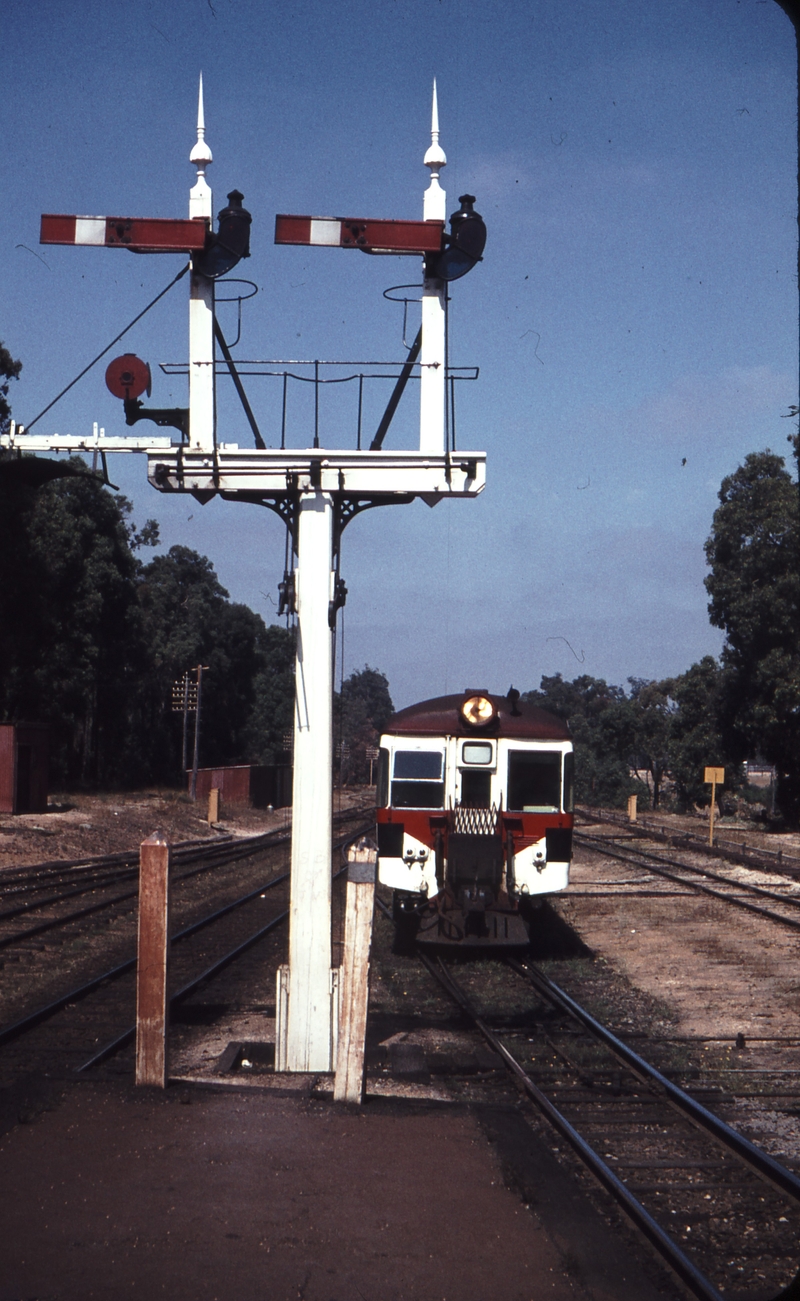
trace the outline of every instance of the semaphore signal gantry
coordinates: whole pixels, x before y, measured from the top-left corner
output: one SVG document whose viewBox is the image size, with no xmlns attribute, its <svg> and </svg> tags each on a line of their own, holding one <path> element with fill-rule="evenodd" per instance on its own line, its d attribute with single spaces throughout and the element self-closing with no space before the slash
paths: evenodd
<svg viewBox="0 0 800 1301">
<path fill-rule="evenodd" d="M 336 1033 L 336 981 L 331 969 L 331 883 L 333 634 L 344 591 L 337 567 L 342 533 L 348 521 L 365 508 L 423 500 L 432 507 L 445 498 L 476 498 L 485 487 L 485 451 L 456 451 L 451 411 L 454 370 L 448 364 L 447 287 L 481 261 L 487 231 L 470 195 L 463 195 L 446 231 L 446 195 L 438 179 L 447 159 L 440 144 L 436 85 L 434 81 L 430 145 L 423 160 L 430 174 L 421 221 L 277 215 L 275 244 L 296 244 L 422 258 L 421 322 L 370 447 L 351 449 L 321 446 L 318 423 L 304 448 L 266 447 L 216 312 L 216 284 L 248 255 L 251 219 L 239 191 L 232 190 L 213 230 L 213 195 L 205 176 L 213 156 L 206 140 L 202 75 L 198 101 L 197 138 L 189 156 L 198 174 L 189 196 L 189 219 L 43 215 L 41 242 L 187 256 L 189 285 L 188 408 L 147 408 L 141 398 L 152 390 L 149 366 L 130 353 L 113 360 L 106 372 L 107 386 L 122 402 L 127 425 L 149 421 L 178 435 L 110 435 L 94 426 L 93 436 L 28 433 L 13 422 L 0 447 L 17 453 L 93 453 L 137 453 L 146 455 L 150 484 L 163 493 L 189 493 L 203 503 L 214 497 L 263 505 L 280 513 L 291 535 L 295 571 L 284 578 L 286 605 L 297 618 L 296 692 L 289 960 L 278 980 L 277 1068 L 292 1071 L 330 1071 Z M 418 450 L 384 449 L 384 437 L 413 370 L 420 380 L 420 429 Z M 216 423 L 217 366 L 230 374 L 255 440 L 254 448 L 225 440 Z"/>
</svg>

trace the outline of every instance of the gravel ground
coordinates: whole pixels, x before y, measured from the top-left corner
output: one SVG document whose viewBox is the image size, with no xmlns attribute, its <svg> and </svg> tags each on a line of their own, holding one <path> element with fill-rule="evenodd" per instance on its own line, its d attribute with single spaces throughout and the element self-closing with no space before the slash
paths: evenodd
<svg viewBox="0 0 800 1301">
<path fill-rule="evenodd" d="M 639 1028 L 673 1041 L 677 1047 L 737 1100 L 725 1108 L 725 1118 L 780 1159 L 800 1169 L 800 969 L 797 962 L 797 935 L 787 928 L 699 894 L 674 896 L 674 885 L 580 847 L 572 864 L 571 885 L 582 894 L 565 894 L 553 903 L 556 912 L 577 932 L 595 958 L 586 969 L 604 964 L 637 994 L 644 994 L 650 1006 L 647 1026 L 637 1027 L 635 1008 L 598 1007 L 598 1015 L 623 1031 Z M 762 885 L 786 887 L 786 878 L 739 868 L 730 875 Z M 736 1048 L 737 1035 L 744 1035 L 744 1048 Z M 603 897 L 592 898 L 592 889 L 603 890 Z M 652 893 L 636 894 L 637 885 Z M 576 997 L 586 999 L 586 987 Z"/>
</svg>

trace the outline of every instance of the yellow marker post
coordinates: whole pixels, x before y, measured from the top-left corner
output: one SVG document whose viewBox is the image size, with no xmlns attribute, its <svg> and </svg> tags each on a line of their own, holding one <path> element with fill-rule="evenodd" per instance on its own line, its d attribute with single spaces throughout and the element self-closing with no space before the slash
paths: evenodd
<svg viewBox="0 0 800 1301">
<path fill-rule="evenodd" d="M 704 774 L 704 783 L 711 784 L 712 790 L 710 812 L 709 845 L 713 847 L 714 816 L 715 814 L 715 800 L 716 784 L 724 785 L 724 768 L 720 767 L 705 767 Z"/>
</svg>

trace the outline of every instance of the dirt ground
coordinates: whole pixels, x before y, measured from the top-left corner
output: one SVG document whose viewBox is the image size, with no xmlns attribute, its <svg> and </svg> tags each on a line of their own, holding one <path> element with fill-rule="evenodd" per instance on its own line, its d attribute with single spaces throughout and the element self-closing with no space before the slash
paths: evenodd
<svg viewBox="0 0 800 1301">
<path fill-rule="evenodd" d="M 157 830 L 166 834 L 172 842 L 213 838 L 225 831 L 240 837 L 289 826 L 290 809 L 252 809 L 238 805 L 222 805 L 219 823 L 209 827 L 206 806 L 199 801 L 193 804 L 183 792 L 156 788 L 142 791 L 108 794 L 62 793 L 51 796 L 47 813 L 0 815 L 0 869 L 47 861 L 100 855 L 138 848 L 142 840 Z M 334 793 L 334 813 L 364 799 L 365 791 L 354 789 Z"/>
</svg>

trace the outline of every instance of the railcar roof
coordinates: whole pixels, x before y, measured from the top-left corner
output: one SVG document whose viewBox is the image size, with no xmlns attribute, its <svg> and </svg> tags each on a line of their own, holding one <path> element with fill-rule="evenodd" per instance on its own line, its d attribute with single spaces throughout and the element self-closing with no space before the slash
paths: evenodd
<svg viewBox="0 0 800 1301">
<path fill-rule="evenodd" d="M 484 692 L 470 691 L 462 694 L 443 696 L 424 701 L 401 710 L 391 717 L 383 730 L 387 735 L 437 735 L 479 737 L 483 736 L 524 738 L 529 740 L 568 741 L 571 737 L 566 721 L 534 705 L 519 700 L 514 703 L 506 697 Z M 495 706 L 496 714 L 489 724 L 481 726 L 469 725 L 461 715 L 461 706 L 471 695 L 485 695 Z"/>
</svg>

